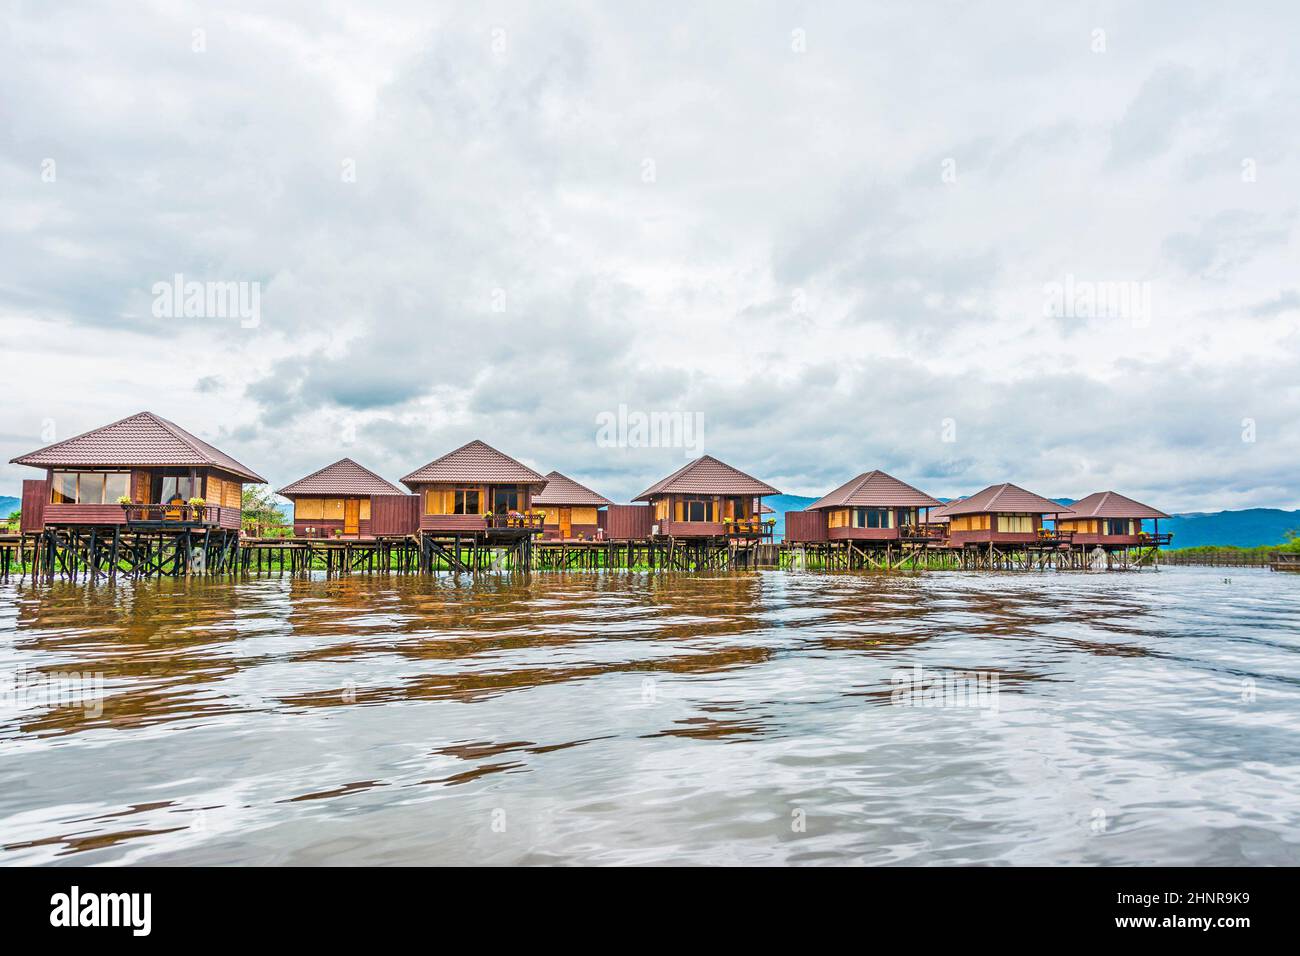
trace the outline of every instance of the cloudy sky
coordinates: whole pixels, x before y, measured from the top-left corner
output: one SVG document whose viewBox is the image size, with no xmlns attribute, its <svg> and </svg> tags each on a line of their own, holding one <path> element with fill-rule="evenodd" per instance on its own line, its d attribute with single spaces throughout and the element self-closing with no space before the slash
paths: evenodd
<svg viewBox="0 0 1300 956">
<path fill-rule="evenodd" d="M 793 493 L 819 494 L 861 471 L 880 467 L 941 497 L 1009 479 L 1054 497 L 1114 488 L 1170 511 L 1300 505 L 1300 65 L 1295 4 L 1085 3 L 1048 11 L 1041 3 L 348 4 L 304 2 L 102 4 L 5 2 L 0 39 L 0 382 L 0 495 L 36 474 L 7 459 L 146 408 L 180 423 L 281 485 L 346 454 L 394 479 L 475 436 L 546 472 L 556 468 L 622 501 L 703 450 Z M 701 416 L 704 440 L 693 448 L 603 447 L 597 420 L 625 410 Z M 155 286 L 179 276 L 258 292 L 257 318 L 170 310 Z"/>
</svg>

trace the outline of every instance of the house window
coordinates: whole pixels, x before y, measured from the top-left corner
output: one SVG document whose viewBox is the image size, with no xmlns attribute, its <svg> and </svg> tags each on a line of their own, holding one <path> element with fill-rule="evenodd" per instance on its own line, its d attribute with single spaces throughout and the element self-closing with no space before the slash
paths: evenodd
<svg viewBox="0 0 1300 956">
<path fill-rule="evenodd" d="M 690 522 L 713 522 L 713 500 L 699 499 L 688 499 L 683 501 L 683 520 Z"/>
<path fill-rule="evenodd" d="M 463 490 L 459 489 L 455 491 L 453 513 L 460 515 L 480 515 L 480 495 L 478 490 Z"/>
<path fill-rule="evenodd" d="M 517 487 L 510 486 L 493 488 L 493 513 L 501 514 L 519 510 L 519 493 Z"/>
<path fill-rule="evenodd" d="M 130 496 L 130 474 L 121 472 L 104 474 L 104 494 L 103 499 L 104 503 L 115 503 L 121 498 Z"/>
<path fill-rule="evenodd" d="M 159 503 L 171 503 L 178 500 L 184 502 L 194 497 L 198 497 L 198 490 L 200 486 L 200 479 L 184 476 L 164 476 L 156 480 L 156 485 L 159 489 L 157 499 Z"/>
<path fill-rule="evenodd" d="M 997 530 L 1001 533 L 1032 533 L 1034 529 L 1033 524 L 1033 517 L 1029 515 L 1011 515 L 997 515 Z"/>
<path fill-rule="evenodd" d="M 77 473 L 56 472 L 53 477 L 52 494 L 51 502 L 57 504 L 77 502 Z"/>
<path fill-rule="evenodd" d="M 892 514 L 890 509 L 872 508 L 855 508 L 853 527 L 880 529 L 886 529 L 892 527 Z"/>
<path fill-rule="evenodd" d="M 1106 529 L 1105 532 L 1108 535 L 1130 535 L 1130 519 L 1106 519 L 1105 524 Z"/>
<path fill-rule="evenodd" d="M 129 495 L 130 475 L 124 472 L 54 472 L 52 484 L 51 503 L 114 504 L 121 497 Z"/>
</svg>

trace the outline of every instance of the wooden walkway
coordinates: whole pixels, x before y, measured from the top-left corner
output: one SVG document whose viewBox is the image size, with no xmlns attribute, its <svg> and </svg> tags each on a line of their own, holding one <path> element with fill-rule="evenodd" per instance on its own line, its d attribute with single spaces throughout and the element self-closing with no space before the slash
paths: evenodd
<svg viewBox="0 0 1300 956">
<path fill-rule="evenodd" d="M 30 576 L 41 581 L 234 574 L 245 575 L 387 573 L 398 574 L 614 570 L 675 571 L 718 571 L 767 568 L 800 571 L 852 571 L 913 572 L 937 570 L 1012 571 L 1130 570 L 1184 563 L 1176 554 L 1144 549 L 1101 555 L 1087 548 L 1049 547 L 1007 548 L 948 548 L 925 542 L 895 542 L 887 547 L 779 544 L 733 539 L 648 538 L 628 541 L 538 540 L 529 535 L 501 539 L 422 534 L 363 538 L 273 537 L 214 540 L 207 536 L 180 536 L 164 541 L 157 530 L 97 537 L 64 529 L 55 534 L 0 535 L 0 579 Z M 1275 569 L 1300 571 L 1300 554 L 1282 553 L 1266 565 Z M 1216 566 L 1250 566 L 1240 554 L 1226 554 Z"/>
</svg>

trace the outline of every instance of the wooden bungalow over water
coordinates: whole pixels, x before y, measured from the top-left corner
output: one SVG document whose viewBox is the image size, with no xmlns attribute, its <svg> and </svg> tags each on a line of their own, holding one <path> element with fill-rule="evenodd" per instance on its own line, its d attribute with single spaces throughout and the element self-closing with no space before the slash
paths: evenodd
<svg viewBox="0 0 1300 956">
<path fill-rule="evenodd" d="M 542 512 L 533 512 L 532 498 L 547 485 L 547 478 L 480 440 L 474 440 L 403 477 L 401 482 L 420 497 L 418 529 L 422 531 L 458 536 L 464 534 L 484 534 L 492 529 L 542 531 Z"/>
<path fill-rule="evenodd" d="M 547 485 L 531 499 L 533 507 L 544 511 L 543 528 L 543 538 L 548 539 L 570 540 L 576 538 L 591 540 L 596 538 L 600 525 L 600 510 L 613 504 L 610 500 L 556 471 L 546 475 Z"/>
<path fill-rule="evenodd" d="M 762 496 L 781 494 L 775 488 L 709 455 L 704 455 L 648 488 L 633 500 L 647 502 L 653 510 L 652 533 L 677 538 L 759 538 L 772 536 L 772 525 L 761 517 Z"/>
<path fill-rule="evenodd" d="M 850 541 L 868 545 L 934 537 L 925 529 L 930 508 L 941 508 L 941 501 L 879 470 L 874 470 L 857 476 L 811 504 L 801 513 L 789 512 L 786 516 L 786 540 L 796 544 L 834 541 Z"/>
<path fill-rule="evenodd" d="M 22 531 L 33 532 L 49 527 L 129 526 L 138 528 L 185 529 L 219 528 L 239 532 L 242 513 L 242 484 L 263 483 L 265 479 L 220 450 L 173 423 L 146 411 L 13 459 L 13 463 L 45 469 L 45 479 L 23 481 Z"/>
<path fill-rule="evenodd" d="M 1074 515 L 1072 509 L 1009 483 L 989 487 L 967 498 L 948 503 L 937 511 L 949 523 L 949 546 L 958 547 L 982 544 L 1016 546 L 1057 543 L 1067 538 L 1067 533 L 1044 528 L 1043 519 L 1047 514 L 1055 518 Z"/>
<path fill-rule="evenodd" d="M 277 493 L 294 504 L 293 527 L 295 537 L 329 537 L 368 538 L 377 535 L 394 535 L 414 533 L 418 522 L 418 499 L 349 458 L 344 458 L 282 488 Z"/>
<path fill-rule="evenodd" d="M 1071 505 L 1074 515 L 1060 519 L 1059 526 L 1062 531 L 1072 533 L 1074 545 L 1112 549 L 1168 545 L 1173 535 L 1159 533 L 1158 520 L 1170 516 L 1151 507 L 1111 491 L 1093 493 Z M 1153 530 L 1150 534 L 1143 532 L 1142 523 L 1144 519 L 1153 520 Z"/>
</svg>

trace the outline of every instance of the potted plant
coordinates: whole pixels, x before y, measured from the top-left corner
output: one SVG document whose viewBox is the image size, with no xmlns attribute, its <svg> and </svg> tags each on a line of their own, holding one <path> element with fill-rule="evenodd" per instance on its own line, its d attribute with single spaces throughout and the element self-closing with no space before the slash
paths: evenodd
<svg viewBox="0 0 1300 956">
<path fill-rule="evenodd" d="M 204 498 L 198 497 L 192 497 L 188 502 L 193 511 L 194 521 L 203 521 L 203 510 L 206 503 Z"/>
</svg>

